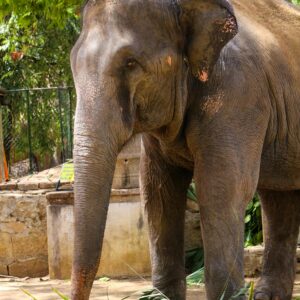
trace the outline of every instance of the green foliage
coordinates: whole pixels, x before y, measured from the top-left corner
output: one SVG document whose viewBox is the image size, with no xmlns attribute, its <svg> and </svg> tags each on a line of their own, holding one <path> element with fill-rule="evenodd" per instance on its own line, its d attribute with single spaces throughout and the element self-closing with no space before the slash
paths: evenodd
<svg viewBox="0 0 300 300">
<path fill-rule="evenodd" d="M 186 277 L 187 285 L 198 285 L 205 282 L 204 275 L 204 267 L 202 267 L 200 268 Z"/>
<path fill-rule="evenodd" d="M 256 194 L 252 201 L 248 204 L 245 217 L 245 247 L 252 246 L 262 243 L 263 239 L 262 226 L 261 211 L 261 207 L 258 195 Z"/>
<path fill-rule="evenodd" d="M 64 158 L 70 158 L 72 153 L 72 127 L 75 104 L 74 93 L 70 94 L 68 89 L 58 91 L 54 89 L 55 90 L 37 91 L 28 92 L 30 99 L 31 131 L 31 146 L 34 162 L 34 170 L 43 170 L 50 167 L 54 163 L 53 156 L 60 162 L 63 153 L 65 154 Z M 10 165 L 29 158 L 28 118 L 27 113 L 27 92 L 20 91 L 9 93 L 8 99 L 11 99 L 11 109 L 4 108 L 3 113 L 4 145 L 9 151 L 9 157 Z M 10 109 L 13 116 L 11 120 L 9 119 Z M 60 96 L 60 102 L 58 98 L 58 93 Z M 61 130 L 62 125 L 63 133 Z"/>
<path fill-rule="evenodd" d="M 142 296 L 139 297 L 139 300 L 166 300 L 170 299 L 165 296 L 158 290 L 154 288 L 155 289 L 152 289 L 142 292 Z M 121 300 L 125 299 L 127 298 L 124 298 Z"/>
<path fill-rule="evenodd" d="M 196 248 L 185 252 L 185 265 L 186 273 L 189 274 L 186 279 L 188 285 L 197 285 L 201 283 L 204 283 L 204 252 L 203 248 Z"/>
<path fill-rule="evenodd" d="M 197 203 L 198 200 L 197 199 L 195 184 L 196 183 L 192 182 L 189 187 L 187 193 L 187 198 Z"/>
<path fill-rule="evenodd" d="M 77 0 L 59 0 L 55 1 L 51 0 L 40 0 L 36 1 L 32 0 L 17 0 L 19 1 L 11 0 L 2 0 L 0 3 L 0 21 L 10 16 L 12 11 L 17 17 L 19 26 L 23 28 L 37 28 L 41 20 L 45 20 L 48 24 L 48 26 L 53 27 L 55 26 L 64 27 L 69 17 L 79 13 L 80 7 L 83 1 Z"/>
<path fill-rule="evenodd" d="M 258 194 L 255 195 L 251 202 L 248 204 L 245 216 L 245 247 L 257 245 L 263 242 L 263 238 L 262 226 L 261 211 L 261 207 L 259 199 Z M 189 187 L 187 193 L 187 197 L 193 201 L 197 202 L 197 198 L 195 186 L 194 181 Z"/>
<path fill-rule="evenodd" d="M 193 249 L 186 251 L 185 256 L 185 265 L 186 273 L 189 274 L 190 274 L 203 267 L 204 265 L 204 252 L 203 248 L 197 248 Z"/>
<path fill-rule="evenodd" d="M 234 295 L 235 296 L 230 297 L 230 300 L 234 300 L 244 296 L 244 297 L 248 296 L 247 297 L 248 300 L 253 300 L 254 298 L 254 282 L 249 282 L 251 283 L 247 284 Z M 141 300 L 162 300 L 169 299 L 161 293 L 156 289 L 150 289 L 150 290 L 143 292 L 143 295 L 138 299 Z M 219 300 L 224 300 L 226 291 L 224 291 Z M 197 278 L 200 276 L 195 272 L 195 275 L 191 274 Z M 202 271 L 199 270 L 198 273 L 200 274 Z"/>
<path fill-rule="evenodd" d="M 18 16 L 13 13 L 6 22 L 0 24 L 0 56 L 2 63 L 0 66 L 0 85 L 7 88 L 30 87 L 68 84 L 72 84 L 72 78 L 70 69 L 69 56 L 70 50 L 76 39 L 79 32 L 79 21 L 74 17 L 70 17 L 66 22 L 65 28 L 57 27 L 49 28 L 47 22 L 42 19 L 36 28 L 27 28 L 25 29 L 20 26 Z"/>
<path fill-rule="evenodd" d="M 57 86 L 74 86 L 70 67 L 70 51 L 77 38 L 80 31 L 80 21 L 75 12 L 80 7 L 80 3 L 73 1 L 11 1 L 5 0 L 0 2 L 0 10 L 2 17 L 0 24 L 0 58 L 2 62 L 0 66 L 0 86 L 10 89 Z M 54 154 L 55 148 L 59 152 L 57 145 L 61 143 L 61 137 L 57 96 L 56 91 L 44 93 L 38 92 L 30 94 L 31 102 L 33 147 L 34 157 L 50 157 Z M 25 93 L 13 94 L 9 95 L 13 102 L 11 106 L 13 118 L 12 131 L 10 131 L 3 125 L 5 134 L 12 135 L 14 140 L 13 149 L 13 160 L 17 161 L 28 158 L 28 132 L 26 98 Z"/>
</svg>

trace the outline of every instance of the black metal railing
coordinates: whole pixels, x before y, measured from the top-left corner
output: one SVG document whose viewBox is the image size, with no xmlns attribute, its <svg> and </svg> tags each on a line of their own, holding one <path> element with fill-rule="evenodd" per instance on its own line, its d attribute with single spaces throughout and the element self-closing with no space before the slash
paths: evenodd
<svg viewBox="0 0 300 300">
<path fill-rule="evenodd" d="M 46 87 L 48 88 L 16 89 L 7 91 L 5 104 L 2 108 L 3 143 L 7 160 L 11 171 L 19 164 L 28 165 L 28 172 L 40 171 L 63 162 L 72 157 L 73 147 L 73 123 L 76 100 L 73 87 Z"/>
</svg>

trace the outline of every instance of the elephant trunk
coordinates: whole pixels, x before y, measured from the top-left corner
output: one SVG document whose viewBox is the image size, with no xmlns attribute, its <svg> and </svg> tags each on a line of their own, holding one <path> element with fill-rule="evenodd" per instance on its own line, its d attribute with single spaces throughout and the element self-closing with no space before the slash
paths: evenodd
<svg viewBox="0 0 300 300">
<path fill-rule="evenodd" d="M 72 278 L 73 287 L 76 287 L 72 291 L 72 299 L 87 299 L 95 276 L 99 265 L 102 243 L 105 227 L 111 188 L 112 181 L 117 153 L 107 147 L 103 147 L 99 142 L 89 137 L 76 136 L 76 149 L 74 152 L 75 174 L 75 191 L 74 214 L 75 221 L 74 230 L 75 234 L 74 241 L 74 248 Z"/>
<path fill-rule="evenodd" d="M 107 215 L 112 182 L 117 156 L 122 146 L 130 137 L 118 129 L 122 127 L 121 118 L 116 121 L 110 110 L 105 109 L 101 104 L 97 109 L 89 110 L 87 103 L 79 100 L 77 108 L 75 121 L 74 150 L 75 180 L 75 187 L 74 216 L 75 220 L 74 233 L 74 245 L 72 279 L 72 300 L 85 300 L 89 298 L 90 291 L 99 266 L 103 239 Z M 116 109 L 114 113 L 116 116 Z"/>
</svg>

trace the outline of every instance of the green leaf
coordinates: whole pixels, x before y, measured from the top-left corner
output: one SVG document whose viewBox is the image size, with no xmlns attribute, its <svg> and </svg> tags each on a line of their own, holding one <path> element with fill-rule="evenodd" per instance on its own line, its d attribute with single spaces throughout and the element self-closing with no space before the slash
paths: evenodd
<svg viewBox="0 0 300 300">
<path fill-rule="evenodd" d="M 195 183 L 191 183 L 188 189 L 187 194 L 187 198 L 188 198 L 193 201 L 196 202 L 198 202 L 196 192 Z"/>
<path fill-rule="evenodd" d="M 251 215 L 247 215 L 245 218 L 245 223 L 249 223 L 251 220 Z"/>
<path fill-rule="evenodd" d="M 249 293 L 248 300 L 253 300 L 254 298 L 254 282 L 251 282 L 250 284 Z"/>
<path fill-rule="evenodd" d="M 60 292 L 55 288 L 52 288 L 52 289 L 61 299 L 65 300 L 69 300 L 69 298 Z"/>
<path fill-rule="evenodd" d="M 21 291 L 27 295 L 33 300 L 39 300 L 33 296 L 30 292 L 24 289 L 20 288 Z"/>
<path fill-rule="evenodd" d="M 139 300 L 166 300 L 164 299 L 170 300 L 162 294 L 159 290 L 155 288 L 153 289 L 152 289 L 142 292 L 142 296 L 139 297 Z M 125 299 L 127 298 L 124 298 L 121 300 Z"/>
<path fill-rule="evenodd" d="M 244 287 L 237 292 L 239 293 L 237 293 L 230 298 L 230 300 L 233 300 L 241 297 L 242 296 L 246 296 L 248 292 L 250 285 L 251 284 L 246 284 L 245 287 Z"/>
<path fill-rule="evenodd" d="M 198 285 L 205 282 L 204 273 L 204 267 L 187 276 L 186 279 L 188 285 Z"/>
<path fill-rule="evenodd" d="M 103 282 L 107 282 L 111 280 L 109 277 L 102 277 L 98 279 L 100 280 L 98 281 Z"/>
<path fill-rule="evenodd" d="M 254 207 L 257 208 L 261 206 L 260 202 L 258 201 L 254 203 Z"/>
</svg>

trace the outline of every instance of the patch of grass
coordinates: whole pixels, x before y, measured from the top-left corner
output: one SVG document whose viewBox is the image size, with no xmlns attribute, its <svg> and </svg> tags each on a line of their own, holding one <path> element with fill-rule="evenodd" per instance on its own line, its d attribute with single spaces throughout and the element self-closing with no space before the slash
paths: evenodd
<svg viewBox="0 0 300 300">
<path fill-rule="evenodd" d="M 204 252 L 203 248 L 196 248 L 186 251 L 185 256 L 185 264 L 186 274 L 190 274 L 204 267 Z"/>
<path fill-rule="evenodd" d="M 202 267 L 186 277 L 187 285 L 189 286 L 194 285 L 198 285 L 205 282 L 204 275 L 204 267 Z"/>
<path fill-rule="evenodd" d="M 245 285 L 245 287 L 240 290 L 240 291 L 230 298 L 230 300 L 234 300 L 237 299 L 242 296 L 246 296 L 248 300 L 253 300 L 254 298 L 254 282 Z M 139 299 L 140 300 L 162 300 L 169 299 L 161 293 L 161 292 L 156 289 L 149 289 L 151 290 L 144 291 L 142 295 Z M 199 278 L 202 278 L 202 274 L 200 274 L 199 270 L 193 274 L 189 275 L 187 278 L 187 282 L 189 286 L 188 280 L 192 280 L 193 284 L 199 280 Z M 219 300 L 224 300 L 226 291 L 225 290 Z M 189 276 L 193 279 L 188 279 Z M 297 299 L 293 299 L 296 300 L 300 300 L 299 298 Z"/>
<path fill-rule="evenodd" d="M 60 298 L 61 299 L 65 300 L 69 300 L 69 298 L 57 290 L 58 289 L 52 288 L 53 292 L 57 294 Z M 26 290 L 21 288 L 20 290 L 27 295 L 33 300 L 39 300 L 34 296 L 30 293 L 30 292 Z"/>
<path fill-rule="evenodd" d="M 155 289 L 152 289 L 142 292 L 142 296 L 139 297 L 139 300 L 169 300 L 169 298 L 168 298 L 164 295 L 158 290 L 154 288 Z"/>
</svg>

